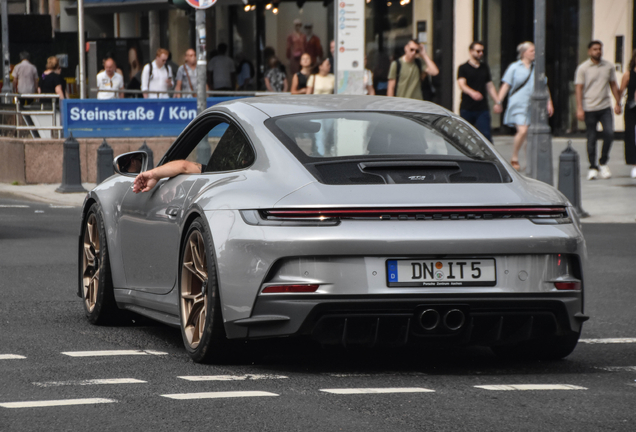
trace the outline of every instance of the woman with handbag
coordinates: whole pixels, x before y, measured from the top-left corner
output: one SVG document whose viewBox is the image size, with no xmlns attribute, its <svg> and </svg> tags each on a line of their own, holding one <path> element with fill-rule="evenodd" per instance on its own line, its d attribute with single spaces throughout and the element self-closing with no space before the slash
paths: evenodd
<svg viewBox="0 0 636 432">
<path fill-rule="evenodd" d="M 510 127 L 516 127 L 516 132 L 513 142 L 513 152 L 511 160 L 511 164 L 516 170 L 520 170 L 518 155 L 521 148 L 526 141 L 530 119 L 531 96 L 534 90 L 534 70 L 535 48 L 533 42 L 524 42 L 517 47 L 519 60 L 509 65 L 502 79 L 502 84 L 499 91 L 498 98 L 502 102 L 507 95 L 509 99 L 507 108 L 504 115 L 504 124 Z M 549 117 L 553 115 L 553 104 L 549 96 L 547 107 Z"/>
<path fill-rule="evenodd" d="M 624 140 L 625 146 L 625 158 L 626 164 L 633 166 L 630 174 L 631 178 L 636 179 L 636 92 L 636 50 L 634 50 L 629 65 L 629 71 L 623 74 L 621 85 L 618 93 L 622 96 L 623 92 L 627 89 L 627 97 L 626 106 L 624 111 L 625 131 L 625 136 Z"/>
</svg>

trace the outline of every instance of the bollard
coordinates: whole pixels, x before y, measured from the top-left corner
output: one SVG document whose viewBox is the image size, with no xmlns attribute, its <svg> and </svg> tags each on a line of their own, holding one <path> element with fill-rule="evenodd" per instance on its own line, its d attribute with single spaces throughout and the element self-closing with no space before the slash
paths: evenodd
<svg viewBox="0 0 636 432">
<path fill-rule="evenodd" d="M 146 152 L 148 156 L 148 160 L 147 169 L 149 170 L 154 168 L 153 153 L 153 152 L 147 145 L 145 140 L 143 143 L 143 145 L 137 150 Z"/>
<path fill-rule="evenodd" d="M 97 168 L 96 183 L 99 184 L 114 174 L 113 163 L 114 155 L 113 150 L 108 144 L 105 138 L 102 143 L 97 150 Z"/>
<path fill-rule="evenodd" d="M 63 144 L 63 175 L 62 184 L 55 191 L 59 193 L 64 193 L 87 192 L 83 187 L 81 183 L 80 152 L 79 154 L 79 142 L 72 137 L 72 132 L 70 136 Z"/>
<path fill-rule="evenodd" d="M 558 188 L 569 200 L 575 208 L 581 218 L 587 217 L 590 215 L 582 209 L 581 202 L 581 191 L 580 168 L 579 155 L 572 147 L 572 141 L 569 139 L 567 148 L 562 152 L 559 158 L 559 173 Z"/>
</svg>

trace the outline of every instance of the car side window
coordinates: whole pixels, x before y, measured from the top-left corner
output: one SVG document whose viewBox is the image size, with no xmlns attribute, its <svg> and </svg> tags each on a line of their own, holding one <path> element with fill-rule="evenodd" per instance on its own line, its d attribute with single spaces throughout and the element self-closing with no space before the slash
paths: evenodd
<svg viewBox="0 0 636 432">
<path fill-rule="evenodd" d="M 255 154 L 248 140 L 236 125 L 230 124 L 225 130 L 212 152 L 212 154 L 207 165 L 205 172 L 217 172 L 237 170 L 249 167 L 255 161 Z"/>
<path fill-rule="evenodd" d="M 211 156 L 218 144 L 230 125 L 228 122 L 215 122 L 213 126 L 190 152 L 186 159 L 186 160 L 198 163 L 202 165 L 206 165 L 210 159 Z"/>
</svg>

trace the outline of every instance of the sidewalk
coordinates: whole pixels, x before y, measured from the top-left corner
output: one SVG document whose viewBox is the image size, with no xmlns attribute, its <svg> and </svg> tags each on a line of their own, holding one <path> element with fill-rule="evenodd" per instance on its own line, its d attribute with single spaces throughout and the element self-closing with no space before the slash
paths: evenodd
<svg viewBox="0 0 636 432">
<path fill-rule="evenodd" d="M 573 147 L 579 154 L 581 165 L 582 206 L 585 211 L 589 213 L 590 217 L 583 219 L 584 223 L 636 223 L 636 179 L 630 179 L 631 166 L 624 165 L 624 146 L 623 141 L 615 141 L 610 154 L 610 160 L 608 164 L 612 173 L 612 179 L 589 181 L 585 179 L 588 170 L 588 166 L 585 139 L 572 139 Z M 57 205 L 66 205 L 81 206 L 86 195 L 82 193 L 62 194 L 55 192 L 59 184 L 26 185 L 20 186 L 0 183 L 0 195 L 11 195 L 24 199 L 49 203 Z M 559 154 L 567 147 L 567 138 L 553 138 L 553 162 L 555 187 L 558 183 Z M 496 149 L 509 161 L 512 151 L 512 136 L 494 137 Z M 525 154 L 521 154 L 520 161 L 523 169 L 526 165 Z M 84 188 L 90 190 L 96 186 L 92 183 L 83 183 Z M 601 143 L 599 140 L 599 155 Z"/>
</svg>

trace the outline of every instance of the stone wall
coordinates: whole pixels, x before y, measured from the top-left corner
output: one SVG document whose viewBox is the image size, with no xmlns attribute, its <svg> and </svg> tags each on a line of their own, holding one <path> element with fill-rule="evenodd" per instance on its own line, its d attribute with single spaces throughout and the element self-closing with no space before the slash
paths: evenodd
<svg viewBox="0 0 636 432">
<path fill-rule="evenodd" d="M 63 148 L 64 139 L 29 139 L 7 138 L 0 137 L 0 182 L 9 183 L 16 181 L 22 184 L 62 183 Z M 155 165 L 159 161 L 173 142 L 175 137 L 164 137 L 160 138 L 111 138 L 106 140 L 113 149 L 115 157 L 121 154 L 136 150 L 146 141 L 147 145 L 152 149 Z M 104 140 L 95 138 L 77 139 L 80 144 L 80 159 L 82 178 L 82 182 L 94 183 L 96 179 L 96 169 L 97 149 Z"/>
</svg>

